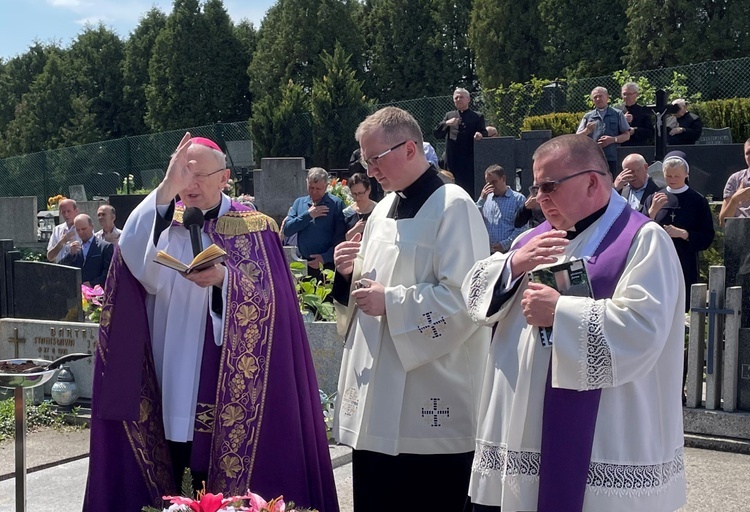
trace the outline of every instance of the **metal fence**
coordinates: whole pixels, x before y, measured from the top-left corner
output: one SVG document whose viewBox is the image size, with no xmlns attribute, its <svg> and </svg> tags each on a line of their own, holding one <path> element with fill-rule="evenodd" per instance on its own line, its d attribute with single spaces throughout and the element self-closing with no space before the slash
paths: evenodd
<svg viewBox="0 0 750 512">
<path fill-rule="evenodd" d="M 84 185 L 88 199 L 98 196 L 105 197 L 119 192 L 126 193 L 139 189 L 150 189 L 160 182 L 172 152 L 185 132 L 214 139 L 227 149 L 228 162 L 242 192 L 251 191 L 251 169 L 255 167 L 248 123 L 240 122 L 231 124 L 218 124 L 126 138 L 24 155 L 0 160 L 0 196 L 37 195 L 39 209 L 44 209 L 48 197 L 60 194 L 67 195 L 70 185 Z M 501 127 L 501 135 L 518 135 L 518 128 L 525 117 L 556 112 L 579 112 L 591 108 L 586 98 L 593 87 L 602 86 L 609 88 L 614 102 L 619 95 L 620 84 L 609 76 L 548 83 L 540 93 L 523 89 L 496 99 L 489 93 L 479 94 L 474 100 L 475 108 L 484 112 L 488 123 Z M 647 78 L 654 88 L 667 88 L 676 72 L 685 76 L 684 84 L 691 95 L 700 93 L 701 101 L 738 97 L 750 98 L 750 57 L 633 73 Z M 446 112 L 454 108 L 451 95 L 409 100 L 376 105 L 372 110 L 391 105 L 400 107 L 414 115 L 422 128 L 426 141 L 432 144 L 440 156 L 446 143 L 433 137 L 433 131 Z M 338 134 L 344 142 L 351 140 L 350 150 L 338 160 L 346 161 L 356 146 L 352 133 Z M 314 146 L 309 120 L 302 130 L 309 134 L 309 149 Z M 132 182 L 126 180 L 132 174 Z"/>
</svg>

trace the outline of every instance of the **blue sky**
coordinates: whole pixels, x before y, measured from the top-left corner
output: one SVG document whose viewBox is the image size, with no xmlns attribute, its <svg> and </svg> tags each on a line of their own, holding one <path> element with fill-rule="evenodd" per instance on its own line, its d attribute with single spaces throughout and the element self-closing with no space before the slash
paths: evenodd
<svg viewBox="0 0 750 512">
<path fill-rule="evenodd" d="M 26 51 L 35 39 L 44 42 L 57 41 L 64 47 L 68 46 L 82 30 L 86 23 L 97 24 L 101 21 L 125 40 L 138 24 L 140 18 L 153 6 L 168 14 L 171 10 L 172 0 L 0 0 L 0 58 L 6 60 Z M 224 0 L 224 5 L 232 19 L 236 22 L 246 18 L 258 28 L 266 12 L 276 0 Z"/>
</svg>

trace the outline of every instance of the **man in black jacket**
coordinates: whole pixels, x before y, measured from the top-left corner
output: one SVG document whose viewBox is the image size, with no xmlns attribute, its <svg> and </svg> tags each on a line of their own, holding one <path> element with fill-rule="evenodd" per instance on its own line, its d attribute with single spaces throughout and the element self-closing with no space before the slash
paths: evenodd
<svg viewBox="0 0 750 512">
<path fill-rule="evenodd" d="M 702 134 L 703 124 L 700 118 L 687 110 L 686 101 L 683 99 L 677 99 L 672 102 L 673 105 L 677 105 L 679 109 L 672 118 L 667 120 L 668 130 L 668 137 L 667 141 L 668 145 L 690 145 L 695 144 Z"/>
<path fill-rule="evenodd" d="M 113 254 L 114 246 L 110 243 L 100 239 L 94 236 L 92 219 L 86 214 L 80 214 L 74 218 L 75 229 L 81 241 L 75 241 L 71 243 L 69 254 L 61 260 L 60 264 L 81 268 L 83 284 L 93 287 L 97 285 L 104 286 L 107 274 Z"/>
<path fill-rule="evenodd" d="M 488 136 L 483 115 L 469 109 L 470 95 L 466 89 L 458 88 L 454 91 L 453 100 L 457 110 L 449 111 L 435 129 L 433 134 L 437 139 L 446 139 L 446 148 L 445 167 L 455 175 L 456 184 L 460 185 L 472 197 L 476 197 L 474 173 L 474 141 Z"/>
<path fill-rule="evenodd" d="M 625 114 L 625 118 L 630 126 L 630 139 L 622 143 L 622 146 L 646 146 L 653 145 L 654 130 L 651 118 L 652 114 L 650 109 L 642 106 L 637 103 L 639 92 L 639 88 L 637 84 L 633 82 L 628 82 L 622 86 L 621 94 L 623 100 L 623 104 L 621 108 Z"/>
</svg>

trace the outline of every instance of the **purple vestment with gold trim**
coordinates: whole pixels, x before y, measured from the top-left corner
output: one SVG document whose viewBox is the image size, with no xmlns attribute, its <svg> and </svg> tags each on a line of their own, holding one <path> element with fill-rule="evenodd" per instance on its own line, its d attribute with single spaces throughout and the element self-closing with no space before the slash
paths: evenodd
<svg viewBox="0 0 750 512">
<path fill-rule="evenodd" d="M 208 491 L 228 495 L 244 494 L 248 489 L 269 499 L 283 494 L 286 501 L 325 512 L 339 511 L 316 377 L 292 279 L 274 221 L 235 202 L 227 214 L 205 222 L 204 229 L 212 242 L 227 251 L 228 280 L 222 346 L 215 346 L 211 327 L 206 329 L 198 395 L 192 465 L 208 471 Z M 139 511 L 144 505 L 162 506 L 161 496 L 178 493 L 163 428 L 160 393 L 155 372 L 146 305 L 146 291 L 128 269 L 118 249 L 109 272 L 94 370 L 90 462 L 84 512 Z M 174 211 L 177 224 L 181 221 L 181 209 Z M 208 315 L 208 311 L 185 313 Z"/>
</svg>

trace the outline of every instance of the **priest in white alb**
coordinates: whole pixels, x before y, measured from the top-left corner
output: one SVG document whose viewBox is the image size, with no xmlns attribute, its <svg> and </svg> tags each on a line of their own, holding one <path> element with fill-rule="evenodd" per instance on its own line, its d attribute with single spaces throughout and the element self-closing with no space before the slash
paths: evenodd
<svg viewBox="0 0 750 512">
<path fill-rule="evenodd" d="M 474 262 L 489 255 L 489 240 L 481 215 L 466 192 L 454 184 L 445 184 L 424 155 L 421 130 L 415 119 L 403 109 L 387 106 L 363 120 L 356 133 L 366 171 L 389 193 L 374 209 L 362 234 L 338 245 L 333 253 L 337 272 L 333 290 L 345 340 L 333 428 L 337 441 L 353 448 L 352 468 L 354 512 L 380 512 L 393 503 L 446 512 L 461 512 L 465 503 L 472 460 L 481 380 L 490 337 L 489 329 L 474 325 L 461 297 L 461 283 Z"/>
<path fill-rule="evenodd" d="M 474 511 L 659 512 L 678 510 L 686 502 L 681 395 L 684 328 L 684 292 L 679 262 L 669 236 L 659 226 L 633 209 L 613 190 L 608 165 L 598 145 L 587 137 L 565 135 L 546 142 L 535 151 L 533 169 L 536 198 L 548 221 L 517 238 L 508 254 L 497 253 L 475 264 L 461 287 L 470 315 L 480 325 L 496 325 L 485 373 L 470 491 Z M 575 259 L 585 260 L 591 296 L 560 295 L 555 288 L 529 281 L 529 271 Z M 540 328 L 552 328 L 550 342 L 542 342 Z"/>
</svg>

